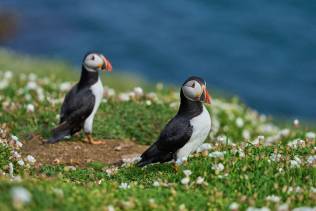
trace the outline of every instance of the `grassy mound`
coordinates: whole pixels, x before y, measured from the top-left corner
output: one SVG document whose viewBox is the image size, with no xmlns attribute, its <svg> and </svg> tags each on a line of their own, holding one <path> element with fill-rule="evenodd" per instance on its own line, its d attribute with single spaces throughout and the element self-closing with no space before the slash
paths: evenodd
<svg viewBox="0 0 316 211">
<path fill-rule="evenodd" d="M 212 105 L 208 107 L 212 117 L 213 129 L 205 145 L 189 159 L 188 164 L 181 166 L 180 171 L 175 172 L 171 164 L 159 164 L 140 169 L 129 162 L 120 167 L 110 166 L 104 163 L 92 162 L 85 167 L 57 165 L 45 165 L 35 169 L 33 156 L 25 157 L 20 155 L 20 141 L 30 141 L 33 136 L 48 137 L 50 129 L 56 125 L 59 111 L 65 93 L 79 77 L 72 67 L 59 62 L 39 60 L 0 51 L 0 121 L 1 125 L 0 166 L 1 173 L 0 182 L 0 210 L 22 209 L 27 210 L 148 210 L 242 210 L 260 207 L 285 210 L 306 206 L 311 207 L 316 206 L 316 151 L 315 134 L 311 129 L 296 122 L 295 125 L 287 124 L 282 128 L 272 122 L 271 118 L 260 114 L 241 103 L 238 98 L 226 99 L 215 97 Z M 150 144 L 156 139 L 164 125 L 177 111 L 179 99 L 178 90 L 158 84 L 157 86 L 149 85 L 136 79 L 130 80 L 129 76 L 108 75 L 105 82 L 107 86 L 104 99 L 97 114 L 94 125 L 94 136 L 101 139 L 129 139 L 141 144 Z M 144 88 L 133 88 L 141 84 Z"/>
</svg>

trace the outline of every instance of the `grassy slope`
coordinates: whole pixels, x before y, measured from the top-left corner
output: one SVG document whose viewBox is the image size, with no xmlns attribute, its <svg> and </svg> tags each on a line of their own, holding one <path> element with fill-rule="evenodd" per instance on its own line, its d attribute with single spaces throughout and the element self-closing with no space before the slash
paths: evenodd
<svg viewBox="0 0 316 211">
<path fill-rule="evenodd" d="M 45 59 L 38 59 L 24 55 L 17 54 L 0 48 L 0 63 L 1 71 L 9 70 L 15 73 L 19 74 L 23 73 L 24 74 L 34 73 L 41 77 L 47 77 L 52 78 L 57 81 L 66 81 L 64 80 L 73 81 L 77 81 L 79 77 L 78 72 L 80 69 L 77 70 L 72 66 L 64 62 Z M 146 87 L 150 85 L 147 84 L 137 76 L 125 73 L 115 73 L 115 65 L 114 67 L 114 71 L 111 75 L 111 78 L 107 77 L 102 77 L 104 83 L 119 90 L 125 90 L 130 89 L 136 86 L 144 86 Z M 79 57 L 78 64 L 82 61 Z"/>
<path fill-rule="evenodd" d="M 266 200 L 266 196 L 275 195 L 280 196 L 281 204 L 286 202 L 290 207 L 309 206 L 315 206 L 316 195 L 311 191 L 311 187 L 316 187 L 316 169 L 306 162 L 308 157 L 315 154 L 315 142 L 309 143 L 304 147 L 290 148 L 285 144 L 296 138 L 304 138 L 308 129 L 295 129 L 288 125 L 291 130 L 287 136 L 280 138 L 279 143 L 271 146 L 263 146 L 245 145 L 243 134 L 246 129 L 251 133 L 251 141 L 259 134 L 271 138 L 280 131 L 267 131 L 266 127 L 274 127 L 269 121 L 259 116 L 235 99 L 227 101 L 215 101 L 210 111 L 214 122 L 219 121 L 221 126 L 212 136 L 225 135 L 237 145 L 215 144 L 211 151 L 226 151 L 225 157 L 213 158 L 200 156 L 190 159 L 188 164 L 181 167 L 179 172 L 175 173 L 170 164 L 161 164 L 142 169 L 131 166 L 121 167 L 117 174 L 110 176 L 104 171 L 105 164 L 93 163 L 86 168 L 70 171 L 62 166 L 45 166 L 38 170 L 30 169 L 24 171 L 23 181 L 17 184 L 4 177 L 0 178 L 0 210 L 11 210 L 15 204 L 11 204 L 10 189 L 15 186 L 24 186 L 32 193 L 32 202 L 23 208 L 30 210 L 57 209 L 70 210 L 105 209 L 109 204 L 119 209 L 155 209 L 159 210 L 184 208 L 197 210 L 212 209 L 227 209 L 232 202 L 240 203 L 241 210 L 251 206 L 276 208 L 276 204 Z M 44 91 L 46 97 L 57 99 L 63 98 L 64 92 L 59 91 L 59 84 L 67 80 L 75 81 L 78 77 L 71 67 L 62 63 L 33 59 L 0 51 L 0 66 L 2 70 L 9 69 L 15 73 L 9 87 L 1 91 L 0 103 L 11 102 L 9 110 L 2 106 L 0 110 L 0 123 L 9 123 L 12 133 L 23 139 L 27 139 L 29 135 L 35 133 L 47 137 L 50 128 L 56 124 L 56 115 L 61 103 L 54 105 L 46 100 L 42 101 L 37 100 L 37 91 L 25 89 L 28 79 L 21 79 L 21 73 L 36 72 L 39 77 L 36 81 Z M 176 111 L 176 106 L 172 106 L 177 99 L 171 90 L 164 89 L 156 91 L 160 101 L 154 101 L 149 105 L 145 98 L 128 102 L 120 102 L 115 98 L 103 103 L 97 116 L 94 127 L 94 134 L 100 138 L 124 138 L 133 139 L 138 142 L 148 144 L 155 140 L 166 121 L 172 117 Z M 118 90 L 124 90 L 129 89 L 137 84 L 139 80 L 126 80 L 112 75 L 106 83 Z M 1 168 L 7 171 L 5 167 L 8 163 L 8 150 L 0 148 Z M 180 180 L 185 177 L 182 170 L 189 168 L 192 172 L 189 185 L 182 185 Z M 291 161 L 298 157 L 303 161 L 299 168 L 291 168 Z M 272 152 L 281 154 L 282 158 L 279 162 L 270 161 Z M 29 103 L 35 105 L 35 113 L 26 112 L 25 106 Z M 216 171 L 211 168 L 218 163 L 224 164 L 224 171 Z M 199 186 L 195 181 L 199 175 L 205 179 L 205 184 Z M 127 189 L 118 188 L 122 182 L 128 183 L 131 187 Z M 241 128 L 235 124 L 238 118 L 243 119 L 244 124 Z M 160 187 L 152 186 L 155 181 L 159 181 Z M 291 190 L 300 187 L 300 191 L 296 192 Z M 44 77 L 48 78 L 48 82 L 44 82 Z M 16 93 L 22 88 L 21 94 Z M 236 148 L 241 152 L 236 154 Z M 31 95 L 31 99 L 24 96 Z M 245 155 L 240 157 L 242 151 Z M 211 138 L 207 141 L 215 141 Z"/>
</svg>

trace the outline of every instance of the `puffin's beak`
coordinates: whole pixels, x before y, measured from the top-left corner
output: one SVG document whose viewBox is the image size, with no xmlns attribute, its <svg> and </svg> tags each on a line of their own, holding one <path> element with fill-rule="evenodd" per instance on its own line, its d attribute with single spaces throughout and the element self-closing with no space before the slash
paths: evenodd
<svg viewBox="0 0 316 211">
<path fill-rule="evenodd" d="M 205 86 L 204 86 L 203 90 L 204 89 L 205 98 L 204 102 L 208 104 L 211 104 L 211 97 L 208 92 Z"/>
<path fill-rule="evenodd" d="M 112 72 L 112 66 L 108 59 L 106 58 L 102 55 L 101 56 L 103 60 L 103 64 L 101 68 L 104 72 L 105 71 Z"/>
</svg>

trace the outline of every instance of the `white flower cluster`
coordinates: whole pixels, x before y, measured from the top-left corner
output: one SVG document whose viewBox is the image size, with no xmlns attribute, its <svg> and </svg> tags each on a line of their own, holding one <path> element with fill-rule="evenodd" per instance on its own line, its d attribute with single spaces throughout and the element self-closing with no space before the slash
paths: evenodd
<svg viewBox="0 0 316 211">
<path fill-rule="evenodd" d="M 31 202 L 32 196 L 31 194 L 26 188 L 22 187 L 13 187 L 10 192 L 11 192 L 11 194 L 12 204 L 15 209 L 21 209 L 27 204 Z"/>
<path fill-rule="evenodd" d="M 134 100 L 134 101 L 145 100 L 145 102 L 147 105 L 151 105 L 153 101 L 154 102 L 158 102 L 158 97 L 156 93 L 152 92 L 145 94 L 144 90 L 140 87 L 135 87 L 132 91 L 124 92 L 117 94 L 116 94 L 115 90 L 109 87 L 104 87 L 104 95 L 105 99 L 116 99 L 120 102 L 126 102 Z"/>
<path fill-rule="evenodd" d="M 28 168 L 33 165 L 35 164 L 36 160 L 33 156 L 29 155 L 24 158 L 21 157 L 23 156 L 19 153 L 20 149 L 23 145 L 22 143 L 17 136 L 11 134 L 6 126 L 7 125 L 1 125 L 0 128 L 0 144 L 1 144 L 6 147 L 11 151 L 11 155 L 9 158 L 9 164 L 7 168 L 7 172 L 9 177 L 14 180 L 20 180 L 20 177 L 14 175 L 14 168 L 17 168 L 17 166 L 14 166 L 14 163 L 17 163 L 18 167 L 23 168 Z M 4 170 L 6 169 L 2 169 L 0 170 Z"/>
</svg>

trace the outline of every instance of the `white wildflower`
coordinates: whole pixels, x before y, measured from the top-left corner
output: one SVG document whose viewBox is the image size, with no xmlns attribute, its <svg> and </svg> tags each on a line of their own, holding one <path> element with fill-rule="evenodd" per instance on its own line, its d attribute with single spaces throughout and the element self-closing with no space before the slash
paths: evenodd
<svg viewBox="0 0 316 211">
<path fill-rule="evenodd" d="M 59 85 L 59 90 L 62 92 L 66 92 L 70 90 L 72 86 L 70 82 L 64 82 Z"/>
<path fill-rule="evenodd" d="M 150 100 L 146 100 L 145 103 L 148 107 L 149 106 L 153 104 L 152 103 Z"/>
<path fill-rule="evenodd" d="M 142 97 L 144 93 L 142 88 L 140 87 L 135 87 L 133 91 L 134 91 L 136 97 Z"/>
<path fill-rule="evenodd" d="M 26 163 L 22 160 L 20 160 L 17 162 L 20 166 L 24 166 L 25 164 Z"/>
<path fill-rule="evenodd" d="M 37 83 L 33 81 L 29 81 L 26 86 L 27 89 L 32 90 L 36 90 L 38 87 Z"/>
<path fill-rule="evenodd" d="M 214 164 L 212 167 L 212 169 L 219 172 L 224 170 L 224 165 L 221 163 L 217 163 L 219 164 Z"/>
<path fill-rule="evenodd" d="M 305 146 L 305 141 L 300 139 L 296 139 L 292 141 L 287 144 L 288 146 L 295 149 L 299 147 Z"/>
<path fill-rule="evenodd" d="M 17 136 L 13 135 L 11 135 L 11 139 L 17 142 L 18 140 L 19 142 L 19 138 Z"/>
<path fill-rule="evenodd" d="M 36 160 L 33 156 L 29 155 L 26 157 L 26 159 L 30 164 L 34 164 L 36 161 Z"/>
<path fill-rule="evenodd" d="M 179 206 L 178 210 L 181 211 L 186 211 L 187 209 L 185 205 L 186 204 L 183 204 L 179 205 Z"/>
<path fill-rule="evenodd" d="M 312 155 L 307 158 L 307 162 L 309 165 L 313 165 L 316 164 L 316 155 Z"/>
<path fill-rule="evenodd" d="M 268 197 L 267 195 L 266 200 L 269 201 L 276 203 L 280 202 L 280 197 L 279 196 L 271 195 L 269 196 Z"/>
<path fill-rule="evenodd" d="M 181 184 L 186 185 L 188 185 L 190 181 L 190 178 L 188 177 L 186 177 L 181 180 Z"/>
<path fill-rule="evenodd" d="M 242 131 L 242 137 L 247 140 L 249 140 L 251 137 L 250 131 L 245 129 L 245 130 Z"/>
<path fill-rule="evenodd" d="M 266 207 L 258 208 L 253 207 L 249 207 L 245 210 L 248 211 L 270 211 L 270 209 Z"/>
<path fill-rule="evenodd" d="M 230 204 L 229 209 L 233 211 L 237 211 L 239 208 L 239 204 L 235 202 L 234 202 Z"/>
<path fill-rule="evenodd" d="M 131 186 L 127 183 L 121 183 L 119 187 L 121 189 L 129 189 L 130 187 Z"/>
<path fill-rule="evenodd" d="M 37 93 L 37 97 L 39 101 L 43 102 L 45 98 L 44 92 L 42 88 L 39 87 L 36 91 Z"/>
<path fill-rule="evenodd" d="M 173 102 L 169 104 L 170 108 L 174 108 L 174 109 L 178 107 L 178 102 Z"/>
<path fill-rule="evenodd" d="M 159 187 L 160 185 L 159 181 L 154 181 L 153 184 L 154 187 Z"/>
<path fill-rule="evenodd" d="M 245 155 L 245 154 L 243 150 L 241 149 L 240 148 L 237 152 L 240 158 L 241 156 L 241 158 L 246 156 Z"/>
<path fill-rule="evenodd" d="M 159 100 L 158 99 L 158 97 L 156 93 L 152 92 L 151 92 L 147 94 L 146 97 L 147 98 L 150 100 L 155 101 Z"/>
<path fill-rule="evenodd" d="M 0 80 L 0 90 L 4 90 L 5 89 L 9 86 L 9 82 L 6 80 Z"/>
<path fill-rule="evenodd" d="M 17 151 L 13 151 L 12 153 L 14 158 L 18 158 L 16 159 L 21 158 L 21 156 Z"/>
<path fill-rule="evenodd" d="M 123 154 L 122 159 L 123 163 L 128 164 L 134 163 L 140 161 L 141 159 L 140 155 L 138 154 L 133 154 L 129 155 L 125 155 L 125 157 Z M 120 149 L 120 146 L 119 146 L 117 147 L 116 148 L 116 149 Z"/>
<path fill-rule="evenodd" d="M 113 205 L 109 205 L 108 207 L 107 205 L 107 211 L 115 211 L 115 207 L 114 209 Z"/>
<path fill-rule="evenodd" d="M 124 102 L 126 102 L 130 100 L 130 97 L 128 93 L 121 93 L 121 95 L 120 93 L 118 97 L 119 101 Z"/>
<path fill-rule="evenodd" d="M 221 135 L 217 137 L 216 141 L 221 144 L 225 144 L 230 145 L 232 144 L 232 142 L 228 137 L 224 135 Z"/>
<path fill-rule="evenodd" d="M 118 169 L 118 167 L 111 167 L 106 169 L 105 168 L 105 172 L 106 172 L 108 176 L 111 176 L 117 173 Z"/>
<path fill-rule="evenodd" d="M 263 125 L 259 125 L 258 130 L 259 133 L 267 133 L 274 134 L 278 132 L 279 130 L 279 128 L 272 124 L 261 124 Z"/>
<path fill-rule="evenodd" d="M 31 202 L 31 193 L 26 189 L 22 187 L 15 187 L 13 188 L 12 188 L 10 192 L 11 192 L 11 196 L 13 205 L 15 208 L 20 208 L 27 204 Z"/>
<path fill-rule="evenodd" d="M 13 73 L 10 71 L 5 71 L 3 78 L 5 79 L 9 79 L 8 80 L 12 78 L 13 77 Z"/>
<path fill-rule="evenodd" d="M 64 169 L 64 171 L 68 172 L 71 171 L 75 171 L 76 169 L 76 167 L 74 166 L 65 166 Z"/>
<path fill-rule="evenodd" d="M 252 143 L 253 145 L 258 146 L 263 143 L 264 139 L 264 136 L 258 136 Z"/>
<path fill-rule="evenodd" d="M 238 117 L 235 122 L 238 128 L 242 128 L 244 125 L 244 120 L 242 118 Z"/>
<path fill-rule="evenodd" d="M 200 176 L 196 179 L 196 184 L 201 185 L 204 183 L 204 178 Z"/>
<path fill-rule="evenodd" d="M 301 193 L 302 192 L 302 188 L 299 186 L 298 185 L 295 189 L 296 194 L 297 193 Z"/>
<path fill-rule="evenodd" d="M 12 163 L 10 161 L 9 166 L 9 174 L 12 179 L 14 176 L 14 167 Z"/>
<path fill-rule="evenodd" d="M 301 122 L 297 119 L 296 118 L 293 122 L 293 124 L 295 127 L 299 127 L 300 123 Z"/>
<path fill-rule="evenodd" d="M 275 161 L 273 162 L 278 162 L 282 159 L 282 155 L 277 153 L 272 153 L 270 156 L 270 160 Z"/>
<path fill-rule="evenodd" d="M 226 151 L 221 152 L 219 151 L 215 151 L 210 153 L 209 154 L 208 156 L 212 158 L 223 158 L 226 153 Z"/>
<path fill-rule="evenodd" d="M 110 98 L 115 96 L 115 94 L 116 94 L 114 89 L 108 87 L 104 87 L 104 92 L 103 93 L 105 94 L 103 94 L 105 98 Z"/>
<path fill-rule="evenodd" d="M 183 170 L 184 175 L 187 177 L 189 177 L 192 173 L 192 171 L 190 170 Z"/>
<path fill-rule="evenodd" d="M 308 132 L 307 134 L 306 132 L 306 137 L 307 141 L 311 142 L 314 141 L 315 141 L 316 134 L 313 132 Z"/>
<path fill-rule="evenodd" d="M 15 144 L 17 148 L 20 148 L 24 145 L 19 141 L 15 141 Z"/>
<path fill-rule="evenodd" d="M 35 111 L 35 108 L 33 104 L 28 104 L 26 107 L 27 112 L 32 113 Z"/>
<path fill-rule="evenodd" d="M 316 207 L 297 207 L 299 208 L 295 208 L 291 211 L 316 211 Z"/>
<path fill-rule="evenodd" d="M 298 157 L 295 157 L 294 160 L 290 160 L 290 167 L 292 168 L 296 168 L 300 167 L 301 161 Z"/>
<path fill-rule="evenodd" d="M 218 142 L 223 143 L 226 141 L 227 137 L 225 136 L 218 136 L 217 139 Z"/>
<path fill-rule="evenodd" d="M 283 204 L 282 204 L 279 206 L 278 207 L 277 211 L 289 211 L 289 205 L 285 203 Z"/>
<path fill-rule="evenodd" d="M 127 95 L 128 95 L 130 99 L 135 99 L 136 95 L 134 92 L 128 92 Z"/>
<path fill-rule="evenodd" d="M 289 136 L 290 134 L 290 130 L 287 128 L 284 129 L 279 132 L 280 136 L 285 137 Z"/>
</svg>

